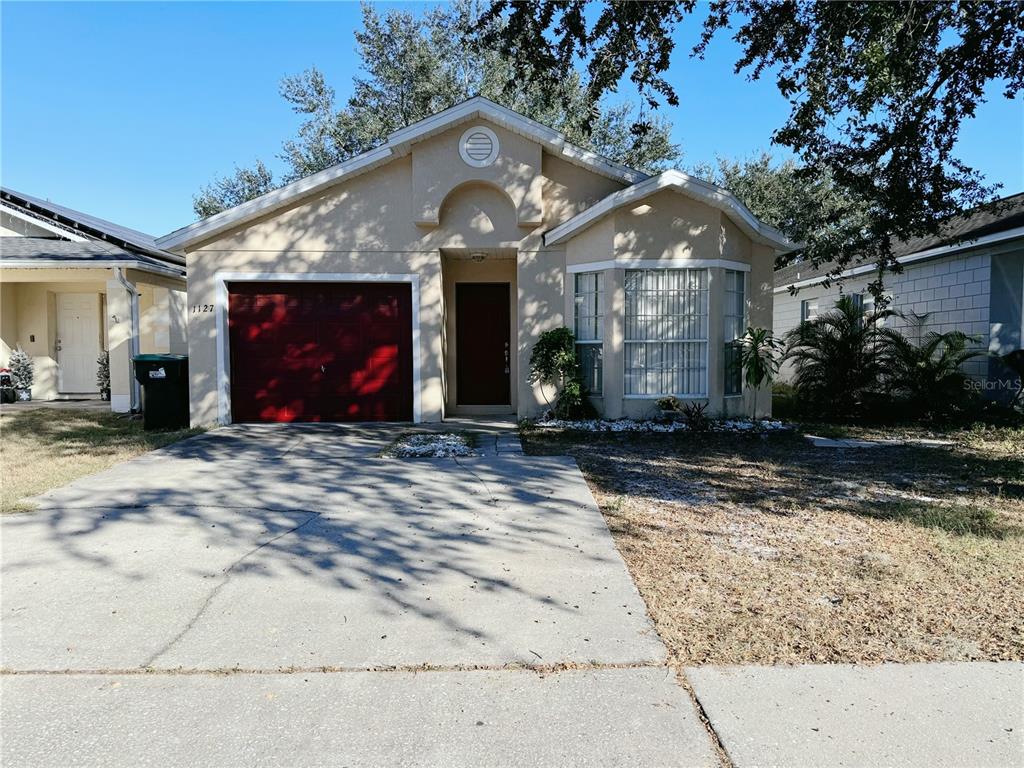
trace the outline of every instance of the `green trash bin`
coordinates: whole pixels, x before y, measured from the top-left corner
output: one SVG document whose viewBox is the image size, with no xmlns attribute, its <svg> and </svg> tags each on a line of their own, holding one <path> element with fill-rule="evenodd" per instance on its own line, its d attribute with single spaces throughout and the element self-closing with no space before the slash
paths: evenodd
<svg viewBox="0 0 1024 768">
<path fill-rule="evenodd" d="M 143 422 L 145 430 L 174 429 L 188 428 L 189 424 L 188 359 L 186 355 L 161 354 L 145 354 L 134 357 L 135 379 L 141 384 L 143 392 Z"/>
</svg>

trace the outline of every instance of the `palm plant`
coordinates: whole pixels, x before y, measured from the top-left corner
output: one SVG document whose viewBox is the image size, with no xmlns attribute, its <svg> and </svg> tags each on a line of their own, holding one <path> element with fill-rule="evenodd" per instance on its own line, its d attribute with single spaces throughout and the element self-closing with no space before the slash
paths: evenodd
<svg viewBox="0 0 1024 768">
<path fill-rule="evenodd" d="M 737 342 L 737 364 L 742 372 L 745 383 L 753 389 L 753 404 L 752 419 L 757 419 L 758 392 L 762 385 L 771 383 L 779 368 L 779 354 L 783 346 L 782 341 L 776 338 L 770 329 L 748 327 L 745 334 Z"/>
<path fill-rule="evenodd" d="M 900 335 L 885 326 L 885 321 L 895 314 L 891 309 L 876 309 L 864 313 L 849 296 L 842 296 L 833 310 L 801 323 L 785 336 L 787 347 L 783 360 L 792 361 L 795 367 L 794 384 L 801 407 L 819 415 L 847 417 L 860 413 L 870 395 L 881 387 L 883 376 L 891 363 L 894 341 Z"/>
<path fill-rule="evenodd" d="M 906 320 L 914 338 L 898 334 L 892 341 L 892 365 L 889 376 L 890 392 L 902 401 L 912 415 L 933 417 L 948 414 L 966 405 L 972 396 L 969 378 L 962 369 L 963 363 L 982 354 L 976 346 L 981 339 L 956 331 L 944 332 L 925 332 L 928 314 L 909 313 L 901 316 Z"/>
</svg>

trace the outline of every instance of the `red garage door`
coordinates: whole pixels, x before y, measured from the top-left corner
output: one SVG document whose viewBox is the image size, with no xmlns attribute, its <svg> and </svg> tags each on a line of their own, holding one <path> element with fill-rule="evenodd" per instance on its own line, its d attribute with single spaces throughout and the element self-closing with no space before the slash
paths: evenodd
<svg viewBox="0 0 1024 768">
<path fill-rule="evenodd" d="M 237 283 L 229 285 L 230 374 L 232 420 L 236 422 L 349 421 L 411 421 L 412 413 L 411 287 L 407 284 L 373 283 Z"/>
</svg>

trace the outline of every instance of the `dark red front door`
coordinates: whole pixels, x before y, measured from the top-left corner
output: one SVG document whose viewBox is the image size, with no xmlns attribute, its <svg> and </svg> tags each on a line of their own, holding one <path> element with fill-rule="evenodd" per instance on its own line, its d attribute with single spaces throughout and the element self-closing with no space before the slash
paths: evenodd
<svg viewBox="0 0 1024 768">
<path fill-rule="evenodd" d="M 510 296 L 508 283 L 456 283 L 456 384 L 457 402 L 461 405 L 510 405 Z"/>
<path fill-rule="evenodd" d="M 341 421 L 407 421 L 412 419 L 411 287 L 407 284 L 373 283 L 241 283 L 229 285 L 230 376 L 232 420 L 236 422 Z"/>
</svg>

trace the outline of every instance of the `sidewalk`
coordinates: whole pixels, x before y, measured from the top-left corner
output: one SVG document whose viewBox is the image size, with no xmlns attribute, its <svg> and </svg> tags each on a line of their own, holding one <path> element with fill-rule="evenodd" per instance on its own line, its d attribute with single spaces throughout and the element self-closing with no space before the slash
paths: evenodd
<svg viewBox="0 0 1024 768">
<path fill-rule="evenodd" d="M 872 666 L 833 665 L 782 667 L 689 668 L 685 671 L 698 700 L 733 767 L 742 768 L 749 766 L 890 766 L 932 768 L 1018 768 L 1024 765 L 1024 664 L 978 662 Z"/>
</svg>

